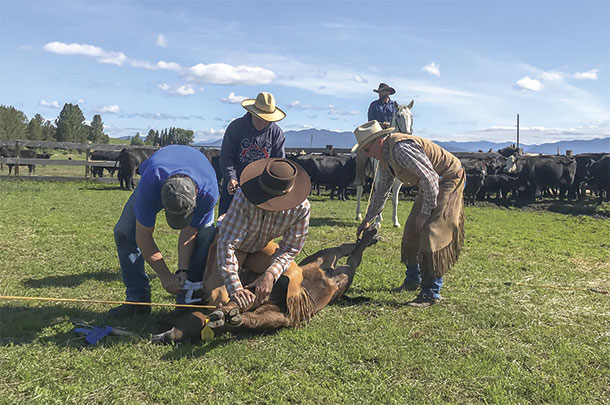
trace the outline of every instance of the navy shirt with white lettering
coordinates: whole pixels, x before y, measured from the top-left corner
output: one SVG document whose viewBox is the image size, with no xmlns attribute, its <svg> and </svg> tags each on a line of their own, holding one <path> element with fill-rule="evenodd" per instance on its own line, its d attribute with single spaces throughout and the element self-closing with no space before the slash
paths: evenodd
<svg viewBox="0 0 610 405">
<path fill-rule="evenodd" d="M 214 210 L 218 197 L 218 185 L 214 169 L 205 155 L 195 148 L 181 145 L 171 145 L 162 148 L 157 151 L 149 158 L 141 164 L 140 169 L 141 178 L 135 191 L 136 197 L 134 208 L 136 219 L 143 225 L 147 227 L 154 227 L 157 213 L 163 208 L 161 197 L 161 187 L 167 178 L 176 174 L 186 175 L 194 181 L 197 187 L 196 205 L 190 226 L 196 228 L 206 227 L 214 223 Z"/>
<path fill-rule="evenodd" d="M 252 125 L 251 116 L 248 111 L 245 115 L 232 121 L 227 128 L 225 132 L 222 144 L 220 158 L 220 164 L 222 175 L 225 180 L 234 179 L 238 181 L 244 168 L 249 164 L 257 160 L 272 157 L 285 157 L 285 152 L 284 148 L 285 140 L 284 134 L 281 128 L 274 121 L 261 131 L 259 131 Z"/>
<path fill-rule="evenodd" d="M 368 112 L 368 121 L 376 120 L 380 123 L 385 122 L 392 122 L 392 117 L 395 111 L 395 107 L 394 103 L 391 99 L 385 104 L 381 99 L 377 99 L 370 104 Z"/>
</svg>

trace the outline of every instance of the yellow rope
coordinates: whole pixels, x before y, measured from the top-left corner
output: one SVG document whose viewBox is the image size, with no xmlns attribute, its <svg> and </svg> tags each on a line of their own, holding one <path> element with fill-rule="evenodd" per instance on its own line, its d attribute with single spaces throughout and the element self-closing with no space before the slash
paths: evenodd
<svg viewBox="0 0 610 405">
<path fill-rule="evenodd" d="M 130 302 L 124 301 L 96 300 L 77 299 L 65 298 L 39 297 L 8 296 L 4 296 L 0 295 L 0 299 L 9 300 L 18 300 L 37 301 L 60 302 L 92 303 L 103 304 L 126 304 L 130 305 L 153 306 L 163 306 L 187 308 L 204 308 L 215 309 L 217 306 L 203 305 L 175 304 L 165 303 Z"/>
</svg>

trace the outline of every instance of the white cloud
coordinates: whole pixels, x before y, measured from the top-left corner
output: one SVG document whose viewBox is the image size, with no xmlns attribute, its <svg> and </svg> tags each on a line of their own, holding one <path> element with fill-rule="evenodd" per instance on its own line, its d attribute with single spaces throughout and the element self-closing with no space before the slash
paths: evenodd
<svg viewBox="0 0 610 405">
<path fill-rule="evenodd" d="M 309 109 L 313 107 L 312 105 L 307 104 L 303 104 L 298 100 L 294 100 L 296 101 L 293 101 L 286 106 L 287 108 L 300 109 Z"/>
<path fill-rule="evenodd" d="M 563 73 L 557 72 L 542 72 L 541 77 L 544 81 L 558 81 L 563 80 Z"/>
<path fill-rule="evenodd" d="M 164 35 L 163 34 L 159 34 L 157 38 L 157 43 L 156 41 L 157 46 L 162 47 L 167 47 L 168 43 L 168 42 Z"/>
<path fill-rule="evenodd" d="M 172 62 L 159 61 L 155 65 L 147 61 L 132 59 L 134 60 L 130 60 L 130 65 L 135 68 L 144 68 L 150 70 L 173 70 L 179 72 L 183 69 L 179 64 Z"/>
<path fill-rule="evenodd" d="M 224 98 L 221 99 L 221 102 L 232 104 L 240 104 L 242 101 L 247 99 L 247 97 L 241 96 L 236 96 L 234 92 L 230 92 L 228 96 Z"/>
<path fill-rule="evenodd" d="M 120 107 L 117 105 L 110 105 L 106 106 L 103 106 L 97 107 L 94 111 L 98 113 L 102 113 L 117 114 L 120 112 Z"/>
<path fill-rule="evenodd" d="M 276 77 L 275 73 L 260 67 L 254 67 L 242 65 L 236 67 L 222 63 L 213 63 L 207 65 L 200 63 L 187 69 L 184 73 L 185 78 L 192 81 L 219 84 L 230 84 L 253 85 L 270 84 Z"/>
<path fill-rule="evenodd" d="M 64 55 L 81 55 L 95 58 L 98 62 L 103 63 L 113 64 L 118 66 L 122 66 L 127 61 L 127 57 L 124 53 L 120 52 L 105 51 L 104 49 L 93 45 L 72 43 L 74 44 L 68 44 L 60 42 L 49 42 L 42 48 L 48 52 Z"/>
<path fill-rule="evenodd" d="M 526 76 L 516 82 L 517 87 L 521 89 L 533 91 L 541 91 L 544 87 L 541 82 L 535 79 L 530 78 L 529 76 Z"/>
<path fill-rule="evenodd" d="M 44 107 L 51 108 L 60 108 L 60 103 L 57 101 L 47 101 L 43 99 L 44 100 L 40 100 L 39 105 Z"/>
<path fill-rule="evenodd" d="M 587 80 L 585 79 L 592 80 L 596 80 L 598 79 L 598 75 L 599 69 L 591 69 L 591 70 L 584 72 L 578 72 L 574 74 L 574 78 L 580 80 Z"/>
<path fill-rule="evenodd" d="M 178 95 L 183 96 L 192 95 L 196 93 L 195 89 L 190 84 L 176 85 L 170 85 L 166 83 L 158 84 L 158 88 L 173 95 Z"/>
<path fill-rule="evenodd" d="M 431 62 L 423 67 L 422 70 L 435 76 L 440 77 L 440 65 L 436 64 L 435 62 Z"/>
<path fill-rule="evenodd" d="M 368 81 L 361 76 L 357 74 L 354 75 L 354 79 L 356 82 L 363 83 L 368 83 Z"/>
</svg>

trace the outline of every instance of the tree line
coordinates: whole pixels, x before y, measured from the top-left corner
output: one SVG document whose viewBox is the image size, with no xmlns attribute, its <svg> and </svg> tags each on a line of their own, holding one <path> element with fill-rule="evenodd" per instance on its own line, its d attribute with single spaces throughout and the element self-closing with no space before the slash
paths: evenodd
<svg viewBox="0 0 610 405">
<path fill-rule="evenodd" d="M 41 114 L 35 114 L 29 121 L 26 114 L 12 106 L 0 105 L 0 139 L 13 140 L 34 140 L 85 143 L 109 143 L 110 137 L 104 133 L 104 128 L 101 116 L 95 113 L 89 125 L 86 122 L 85 117 L 78 104 L 65 103 L 58 117 L 53 121 L 44 119 Z M 159 131 L 152 128 L 143 140 L 139 132 L 130 139 L 132 145 L 153 145 L 164 146 L 174 144 L 191 145 L 194 140 L 194 131 L 181 128 L 171 127 Z"/>
</svg>

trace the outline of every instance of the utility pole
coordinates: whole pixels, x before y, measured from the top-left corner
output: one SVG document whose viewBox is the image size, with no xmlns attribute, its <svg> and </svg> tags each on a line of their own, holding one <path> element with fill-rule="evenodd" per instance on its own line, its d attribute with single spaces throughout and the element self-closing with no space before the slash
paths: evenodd
<svg viewBox="0 0 610 405">
<path fill-rule="evenodd" d="M 519 145 L 520 141 L 519 136 L 519 113 L 517 113 L 517 143 L 516 145 L 518 151 L 519 149 Z"/>
</svg>

